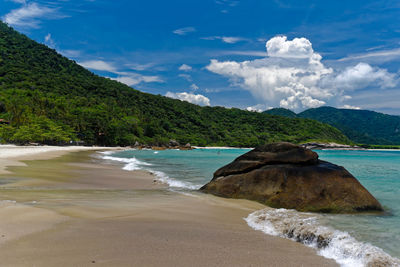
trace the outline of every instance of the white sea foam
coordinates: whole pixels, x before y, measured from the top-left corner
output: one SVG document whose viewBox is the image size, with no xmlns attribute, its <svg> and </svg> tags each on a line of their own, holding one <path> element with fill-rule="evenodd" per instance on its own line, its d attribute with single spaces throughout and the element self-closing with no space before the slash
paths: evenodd
<svg viewBox="0 0 400 267">
<path fill-rule="evenodd" d="M 316 249 L 320 255 L 334 260 L 344 267 L 381 266 L 400 266 L 400 260 L 392 257 L 381 249 L 370 244 L 358 241 L 346 232 L 340 231 L 324 226 L 319 222 L 318 215 L 314 214 L 298 212 L 294 210 L 280 209 L 269 209 L 271 208 L 257 211 L 252 213 L 245 219 L 249 226 L 256 230 L 260 230 L 267 234 L 287 238 L 299 242 Z"/>
<path fill-rule="evenodd" d="M 105 155 L 110 155 L 116 152 L 114 151 L 100 151 L 97 153 Z"/>
<path fill-rule="evenodd" d="M 158 181 L 162 183 L 167 184 L 171 187 L 178 188 L 182 188 L 186 189 L 195 190 L 199 188 L 200 186 L 193 184 L 189 182 L 180 181 L 175 179 L 171 178 L 166 174 L 164 172 L 151 170 L 147 169 L 149 171 L 154 174 L 157 178 Z"/>
<path fill-rule="evenodd" d="M 156 180 L 160 182 L 168 185 L 174 188 L 180 188 L 194 190 L 200 188 L 201 185 L 196 185 L 189 182 L 181 181 L 171 178 L 165 173 L 160 171 L 156 171 L 147 167 L 152 165 L 152 164 L 142 161 L 136 159 L 135 157 L 131 158 L 124 158 L 109 156 L 113 153 L 102 153 L 106 155 L 101 158 L 107 160 L 111 160 L 126 163 L 122 169 L 129 171 L 140 170 L 144 170 L 148 171 L 156 176 Z"/>
<path fill-rule="evenodd" d="M 133 157 L 134 158 L 123 158 L 108 156 L 103 156 L 102 159 L 117 161 L 122 162 L 127 164 L 123 167 L 123 169 L 128 171 L 139 170 L 143 168 L 143 166 L 147 166 L 151 165 L 151 164 L 141 161 L 140 161 Z"/>
</svg>

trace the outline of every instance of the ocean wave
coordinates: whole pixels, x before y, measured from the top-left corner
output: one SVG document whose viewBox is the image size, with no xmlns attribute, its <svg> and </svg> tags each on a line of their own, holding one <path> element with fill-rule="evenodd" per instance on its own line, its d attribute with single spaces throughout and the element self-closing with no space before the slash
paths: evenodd
<svg viewBox="0 0 400 267">
<path fill-rule="evenodd" d="M 273 209 L 269 208 L 253 212 L 245 219 L 249 226 L 256 230 L 259 230 L 267 234 L 282 237 L 296 241 L 317 249 L 318 254 L 327 258 L 333 259 L 343 267 L 384 266 L 400 266 L 400 260 L 396 258 L 392 257 L 381 249 L 368 243 L 359 242 L 347 232 L 339 231 L 321 224 L 319 220 L 318 215 L 314 214 L 298 212 L 294 210 L 280 209 Z"/>
<path fill-rule="evenodd" d="M 154 170 L 145 166 L 152 166 L 152 164 L 142 161 L 136 159 L 135 157 L 131 158 L 122 158 L 110 156 L 110 154 L 106 154 L 102 158 L 106 160 L 111 160 L 126 163 L 122 169 L 128 171 L 141 170 L 145 170 L 155 175 L 157 181 L 166 184 L 171 187 L 176 188 L 195 190 L 201 187 L 201 185 L 196 185 L 192 183 L 178 180 L 171 178 L 163 172 Z"/>
<path fill-rule="evenodd" d="M 193 184 L 189 182 L 180 181 L 175 179 L 171 178 L 166 174 L 164 172 L 151 170 L 147 169 L 148 171 L 152 173 L 156 176 L 158 181 L 165 184 L 168 184 L 170 187 L 187 189 L 194 190 L 195 190 L 201 187 L 198 185 Z"/>
<path fill-rule="evenodd" d="M 139 170 L 143 168 L 142 166 L 147 166 L 151 165 L 151 164 L 138 160 L 135 158 L 123 158 L 108 156 L 103 156 L 103 159 L 117 161 L 122 162 L 127 164 L 123 167 L 123 169 L 128 171 Z"/>
</svg>

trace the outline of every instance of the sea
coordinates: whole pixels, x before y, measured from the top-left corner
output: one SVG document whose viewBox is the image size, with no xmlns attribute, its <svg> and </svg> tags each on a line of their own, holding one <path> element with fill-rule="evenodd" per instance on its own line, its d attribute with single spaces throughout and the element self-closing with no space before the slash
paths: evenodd
<svg viewBox="0 0 400 267">
<path fill-rule="evenodd" d="M 319 255 L 333 259 L 342 266 L 400 266 L 400 151 L 356 150 L 314 150 L 319 154 L 319 158 L 345 167 L 349 171 L 377 198 L 387 211 L 383 214 L 355 214 L 339 215 L 308 213 L 285 209 L 265 209 L 256 211 L 250 214 L 244 219 L 252 229 L 261 231 L 266 234 L 278 236 L 302 243 L 315 249 Z M 104 160 L 118 164 L 126 171 L 145 170 L 154 173 L 158 180 L 169 185 L 170 190 L 187 194 L 193 193 L 212 178 L 215 171 L 233 160 L 251 149 L 221 148 L 200 148 L 186 151 L 176 150 L 127 150 L 115 152 L 103 152 L 102 156 Z"/>
</svg>

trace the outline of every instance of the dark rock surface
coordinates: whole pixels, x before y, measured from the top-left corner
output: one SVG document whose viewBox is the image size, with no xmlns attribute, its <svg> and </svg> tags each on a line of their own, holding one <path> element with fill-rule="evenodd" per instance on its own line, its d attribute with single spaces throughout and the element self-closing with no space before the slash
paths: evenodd
<svg viewBox="0 0 400 267">
<path fill-rule="evenodd" d="M 229 164 L 221 168 L 214 173 L 214 178 L 199 190 L 219 196 L 231 198 L 243 198 L 257 201 L 272 207 L 294 209 L 304 211 L 343 213 L 365 211 L 383 211 L 380 204 L 345 168 L 318 159 L 318 154 L 306 148 L 288 143 L 276 143 L 261 146 L 239 157 Z"/>
</svg>

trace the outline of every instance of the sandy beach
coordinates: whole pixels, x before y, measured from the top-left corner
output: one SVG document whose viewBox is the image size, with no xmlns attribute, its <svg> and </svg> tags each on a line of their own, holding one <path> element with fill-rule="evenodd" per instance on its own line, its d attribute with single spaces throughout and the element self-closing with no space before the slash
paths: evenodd
<svg viewBox="0 0 400 267">
<path fill-rule="evenodd" d="M 104 164 L 100 158 L 92 155 L 103 148 L 53 148 L 37 153 L 30 149 L 7 146 L 0 146 L 0 218 L 0 248 L 1 266 L 91 266 L 95 265 L 108 266 L 338 266 L 335 262 L 316 255 L 314 250 L 298 243 L 276 237 L 266 235 L 249 227 L 243 219 L 250 213 L 266 206 L 250 201 L 224 199 L 195 192 L 188 195 L 170 191 L 166 185 L 155 182 L 152 174 L 142 171 L 125 172 L 118 165 Z"/>
</svg>

